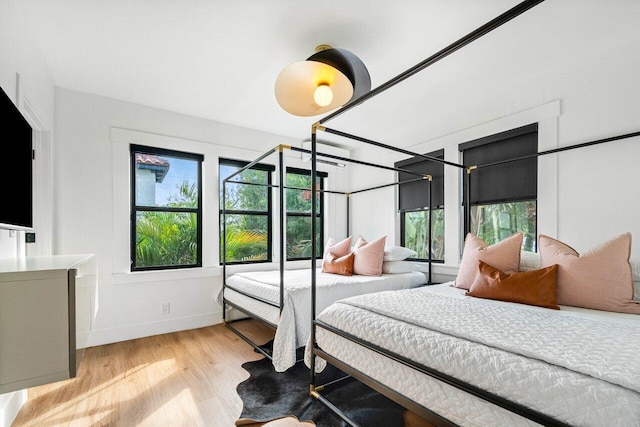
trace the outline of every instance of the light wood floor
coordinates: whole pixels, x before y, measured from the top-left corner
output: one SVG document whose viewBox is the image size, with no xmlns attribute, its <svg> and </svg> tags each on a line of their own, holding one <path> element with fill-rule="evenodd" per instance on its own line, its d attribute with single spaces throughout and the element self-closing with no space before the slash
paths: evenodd
<svg viewBox="0 0 640 427">
<path fill-rule="evenodd" d="M 263 358 L 252 347 L 223 325 L 214 326 L 138 339 L 86 349 L 76 378 L 29 389 L 27 400 L 11 427 L 34 426 L 173 426 L 207 426 L 217 427 L 234 426 L 242 410 L 242 402 L 235 390 L 237 385 L 250 376 L 241 366 L 244 362 Z M 273 337 L 273 330 L 256 321 L 249 320 L 233 324 L 258 343 L 266 342 Z M 311 426 L 289 418 L 264 424 L 269 427 Z M 408 413 L 411 426 L 425 426 L 422 420 Z"/>
</svg>

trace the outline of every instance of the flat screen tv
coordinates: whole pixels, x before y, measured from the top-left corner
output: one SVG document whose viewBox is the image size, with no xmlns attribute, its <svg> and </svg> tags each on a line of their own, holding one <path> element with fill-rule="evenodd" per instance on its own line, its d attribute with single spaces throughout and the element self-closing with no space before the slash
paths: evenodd
<svg viewBox="0 0 640 427">
<path fill-rule="evenodd" d="M 0 137 L 0 148 L 2 163 L 0 170 L 0 182 L 2 182 L 2 189 L 0 193 L 0 228 L 15 230 L 33 231 L 33 143 L 32 128 L 2 88 L 0 88 L 0 122 L 2 126 L 2 137 Z"/>
</svg>

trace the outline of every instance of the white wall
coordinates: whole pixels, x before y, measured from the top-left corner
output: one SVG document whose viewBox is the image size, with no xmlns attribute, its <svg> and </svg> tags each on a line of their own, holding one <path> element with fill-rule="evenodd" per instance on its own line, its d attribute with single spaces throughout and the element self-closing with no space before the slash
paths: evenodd
<svg viewBox="0 0 640 427">
<path fill-rule="evenodd" d="M 55 253 L 96 253 L 98 280 L 91 292 L 92 322 L 87 337 L 79 337 L 79 347 L 91 346 L 156 334 L 210 325 L 222 321 L 221 307 L 215 301 L 221 282 L 221 269 L 218 265 L 218 157 L 251 160 L 281 144 L 300 146 L 301 142 L 252 130 L 154 109 L 129 103 L 58 88 L 56 92 L 55 249 Z M 204 154 L 203 177 L 204 205 L 203 268 L 152 272 L 130 272 L 129 239 L 129 147 L 130 143 L 155 146 Z M 332 199 L 327 201 L 331 219 L 325 232 L 332 234 L 345 234 L 336 212 L 344 212 L 344 203 Z M 323 167 L 329 174 L 329 189 L 340 188 L 348 179 L 348 172 L 333 167 Z M 285 150 L 285 166 L 308 167 L 300 159 L 300 154 Z M 170 314 L 161 315 L 161 304 L 170 302 Z M 264 160 L 277 165 L 277 153 Z M 268 266 L 261 264 L 260 268 L 277 268 L 276 264 Z M 278 241 L 278 231 L 275 225 L 274 242 Z M 277 250 L 273 259 L 277 262 Z"/>
<path fill-rule="evenodd" d="M 2 52 L 0 62 L 0 85 L 7 94 L 14 102 L 33 127 L 48 134 L 53 131 L 54 113 L 53 114 L 54 94 L 53 83 L 47 67 L 38 47 L 31 39 L 20 11 L 15 6 L 14 1 L 1 1 L 0 6 L 0 52 Z M 25 255 L 24 232 L 17 232 L 5 230 L 0 230 L 0 257 L 19 257 Z M 40 207 L 42 195 L 36 193 L 36 207 Z M 36 232 L 50 233 L 50 230 L 36 230 Z M 44 241 L 48 241 L 48 236 L 43 236 Z M 46 161 L 45 152 L 41 160 Z"/>
<path fill-rule="evenodd" d="M 34 44 L 27 31 L 22 15 L 17 9 L 13 0 L 0 2 L 0 85 L 27 118 L 32 126 L 36 126 L 48 135 L 53 131 L 54 114 L 53 110 L 54 100 L 54 92 L 52 80 L 38 47 Z M 24 257 L 27 249 L 24 243 L 24 232 L 0 230 L 0 257 Z M 0 425 L 10 425 L 28 396 L 24 390 L 17 392 L 0 395 Z M 36 188 L 36 205 L 40 208 L 42 196 Z M 44 233 L 50 233 L 50 230 L 35 230 Z M 44 241 L 49 241 L 49 236 L 43 236 Z"/>
<path fill-rule="evenodd" d="M 638 118 L 640 111 L 640 59 L 637 54 L 639 40 L 621 40 L 615 48 L 602 49 L 598 55 L 560 66 L 518 87 L 512 88 L 461 110 L 449 123 L 439 123 L 439 129 L 457 129 L 409 148 L 412 152 L 425 153 L 444 147 L 446 160 L 459 163 L 457 144 L 534 122 L 539 122 L 539 151 L 581 143 L 640 130 Z M 640 187 L 637 177 L 637 161 L 640 157 L 640 137 L 539 157 L 538 200 L 538 232 L 563 240 L 580 251 L 586 250 L 620 233 L 629 231 L 640 243 Z M 359 199 L 353 198 L 353 234 L 372 239 L 384 234 L 396 242 L 400 242 L 399 229 L 389 218 L 397 218 L 394 189 L 386 189 Z M 433 269 L 455 275 L 462 245 L 460 198 L 460 173 L 456 168 L 445 166 L 446 246 L 445 265 Z M 352 176 L 353 187 L 393 182 L 394 174 L 361 167 Z M 354 150 L 355 157 L 367 155 L 369 160 L 387 163 L 407 157 L 366 147 Z M 389 204 L 376 203 L 374 212 L 368 208 L 377 197 L 389 200 Z M 632 258 L 640 258 L 640 244 L 633 243 Z"/>
</svg>

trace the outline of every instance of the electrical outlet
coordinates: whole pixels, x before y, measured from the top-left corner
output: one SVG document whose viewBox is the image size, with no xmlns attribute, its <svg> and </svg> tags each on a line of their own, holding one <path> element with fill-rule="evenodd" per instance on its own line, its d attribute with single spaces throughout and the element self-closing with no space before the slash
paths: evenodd
<svg viewBox="0 0 640 427">
<path fill-rule="evenodd" d="M 161 314 L 169 314 L 170 312 L 170 303 L 168 302 L 164 302 L 166 303 L 162 303 L 161 308 Z"/>
</svg>

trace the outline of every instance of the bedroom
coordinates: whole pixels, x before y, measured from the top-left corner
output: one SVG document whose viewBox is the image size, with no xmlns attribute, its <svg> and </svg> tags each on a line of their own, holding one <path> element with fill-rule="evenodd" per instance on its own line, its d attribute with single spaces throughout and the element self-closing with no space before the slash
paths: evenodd
<svg viewBox="0 0 640 427">
<path fill-rule="evenodd" d="M 379 6 L 363 15 L 355 8 L 349 13 L 336 5 L 322 20 L 306 18 L 295 29 L 278 29 L 287 13 L 280 9 L 266 11 L 256 5 L 240 14 L 246 39 L 233 37 L 236 49 L 223 59 L 229 66 L 211 65 L 201 73 L 172 78 L 182 67 L 170 68 L 163 51 L 181 49 L 164 39 L 146 46 L 149 59 L 120 39 L 120 47 L 110 48 L 103 39 L 90 39 L 97 47 L 80 46 L 77 34 L 92 31 L 94 25 L 132 31 L 134 27 L 117 19 L 117 11 L 96 9 L 91 18 L 82 18 L 80 5 L 72 1 L 52 11 L 35 1 L 2 1 L 1 39 L 3 55 L 0 86 L 13 98 L 17 90 L 16 73 L 20 73 L 20 92 L 37 114 L 43 129 L 52 132 L 52 181 L 43 200 L 51 217 L 43 218 L 45 232 L 39 233 L 37 247 L 22 244 L 20 233 L 0 232 L 0 250 L 5 257 L 17 256 L 20 250 L 33 254 L 94 253 L 98 262 L 96 284 L 83 289 L 94 315 L 79 343 L 88 347 L 220 323 L 222 309 L 214 300 L 221 283 L 217 247 L 217 187 L 209 190 L 215 195 L 205 219 L 210 235 L 204 242 L 204 269 L 133 275 L 129 271 L 127 150 L 117 149 L 133 138 L 140 144 L 205 152 L 209 156 L 249 160 L 280 143 L 298 145 L 309 136 L 310 119 L 293 118 L 282 112 L 273 99 L 273 83 L 282 66 L 308 56 L 317 44 L 329 42 L 356 52 L 368 66 L 376 86 L 516 3 L 493 0 L 464 15 L 464 26 L 450 29 L 439 14 L 424 26 L 412 6 L 387 10 Z M 513 27 L 528 34 L 515 34 L 511 43 L 499 37 L 479 40 L 476 49 L 463 49 L 419 77 L 372 101 L 372 107 L 387 114 L 391 104 L 399 117 L 370 116 L 367 104 L 340 119 L 347 129 L 383 142 L 405 141 L 412 151 L 427 152 L 444 148 L 446 158 L 457 160 L 457 144 L 537 121 L 542 149 L 568 145 L 637 130 L 639 62 L 636 53 L 640 37 L 635 26 L 639 11 L 634 2 L 620 1 L 615 7 L 594 2 L 563 2 L 563 7 L 549 1 L 539 7 L 561 7 L 561 13 L 548 15 L 542 30 L 534 14 L 522 16 Z M 639 236 L 640 189 L 634 183 L 639 147 L 635 140 L 616 142 L 540 160 L 538 172 L 538 232 L 556 237 L 578 248 L 589 248 L 623 231 Z M 395 195 L 391 188 L 385 195 L 363 196 L 360 206 L 376 206 L 375 210 L 353 207 L 352 233 L 372 239 L 386 234 L 399 242 Z M 445 263 L 434 268 L 436 274 L 455 276 L 462 244 L 459 211 L 445 209 Z M 525 72 L 519 65 L 536 65 L 521 58 L 501 64 L 504 74 L 489 82 L 482 73 L 491 65 L 484 59 L 495 45 L 514 55 L 529 45 L 544 66 Z M 328 169 L 353 187 L 386 183 L 391 177 L 349 166 L 343 170 Z M 110 70 L 96 85 L 109 87 L 111 79 L 123 87 L 114 95 L 90 88 L 74 67 L 90 66 Z M 142 95 L 162 91 L 168 83 L 145 84 L 160 68 L 168 73 L 162 76 L 183 96 L 172 104 L 161 99 L 154 105 Z M 459 206 L 458 173 L 447 170 L 445 206 Z M 262 30 L 276 34 L 269 46 L 247 28 L 258 16 L 272 27 Z M 345 235 L 338 206 L 329 216 L 328 237 Z M 377 162 L 388 161 L 381 152 L 357 146 L 350 155 Z M 414 84 L 427 86 L 430 98 L 415 100 Z M 80 26 L 60 34 L 54 30 L 68 20 Z M 446 11 L 451 22 L 462 18 L 457 7 Z M 234 72 L 245 68 L 253 71 L 236 82 Z M 257 48 L 253 55 L 239 56 L 237 52 L 250 46 Z M 145 3 L 127 12 L 144 17 Z M 136 22 L 142 31 L 153 31 L 142 17 Z M 218 116 L 195 112 L 197 102 Z M 469 76 L 464 60 L 481 69 Z M 211 68 L 224 69 L 223 77 L 210 77 Z M 203 181 L 217 182 L 215 167 Z M 37 28 L 26 25 L 27 17 L 37 19 Z M 252 100 L 258 92 L 265 98 L 264 105 Z M 632 257 L 640 259 L 640 249 L 634 243 Z M 169 314 L 161 314 L 164 302 L 170 302 Z M 381 30 L 373 41 L 363 34 Z M 379 197 L 388 197 L 390 204 L 376 203 Z M 165 16 L 164 25 L 180 25 Z M 134 89 L 125 90 L 124 82 L 134 82 Z M 196 48 L 207 53 L 212 43 Z M 225 115 L 240 110 L 237 120 Z M 256 71 L 255 60 L 266 64 Z M 228 45 L 233 40 L 217 35 Z M 280 132 L 267 126 L 278 124 Z M 412 36 L 409 29 L 422 31 Z M 208 96 L 196 98 L 204 90 Z"/>
</svg>

